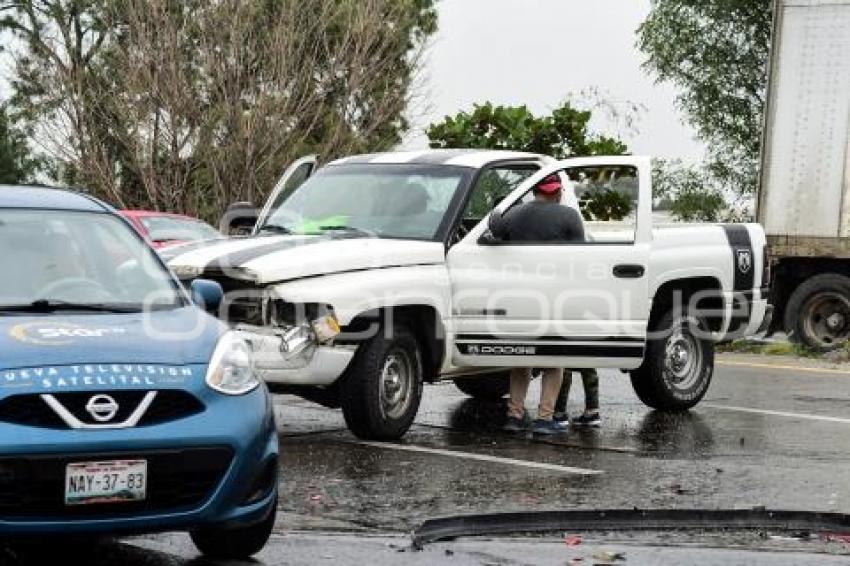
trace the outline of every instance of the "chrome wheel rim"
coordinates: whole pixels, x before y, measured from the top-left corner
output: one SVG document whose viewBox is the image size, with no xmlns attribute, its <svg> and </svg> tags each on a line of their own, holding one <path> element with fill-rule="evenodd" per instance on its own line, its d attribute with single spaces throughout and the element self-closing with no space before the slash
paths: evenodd
<svg viewBox="0 0 850 566">
<path fill-rule="evenodd" d="M 395 349 L 388 354 L 385 360 L 379 382 L 381 411 L 385 419 L 397 419 L 405 414 L 411 403 L 416 380 L 415 362 L 409 353 L 400 349 Z"/>
<path fill-rule="evenodd" d="M 679 327 L 669 336 L 665 344 L 664 373 L 666 380 L 670 385 L 680 390 L 689 390 L 700 382 L 702 372 L 703 346 L 695 336 Z"/>
<path fill-rule="evenodd" d="M 801 314 L 804 333 L 818 345 L 824 348 L 835 347 L 850 337 L 850 303 L 846 297 L 839 293 L 822 293 L 813 297 L 805 304 Z"/>
</svg>

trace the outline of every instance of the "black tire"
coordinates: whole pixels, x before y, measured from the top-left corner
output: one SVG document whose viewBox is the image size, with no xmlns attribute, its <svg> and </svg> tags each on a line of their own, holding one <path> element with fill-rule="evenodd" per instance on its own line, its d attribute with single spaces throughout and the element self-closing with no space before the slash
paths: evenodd
<svg viewBox="0 0 850 566">
<path fill-rule="evenodd" d="M 196 547 L 204 556 L 218 560 L 225 560 L 248 559 L 263 549 L 269 539 L 274 526 L 277 512 L 277 499 L 274 504 L 270 513 L 262 522 L 250 526 L 231 528 L 225 528 L 207 527 L 190 533 L 191 538 Z"/>
<path fill-rule="evenodd" d="M 828 351 L 839 347 L 850 338 L 850 277 L 833 273 L 828 273 L 812 277 L 804 281 L 791 295 L 785 308 L 784 325 L 791 340 L 802 343 L 815 350 Z"/>
<path fill-rule="evenodd" d="M 648 341 L 643 364 L 631 373 L 631 381 L 636 394 L 643 403 L 652 408 L 665 411 L 684 411 L 696 405 L 704 396 L 710 384 L 714 366 L 714 343 L 706 336 L 705 325 L 692 316 L 668 310 L 652 326 L 653 334 Z"/>
<path fill-rule="evenodd" d="M 498 401 L 510 393 L 510 372 L 504 371 L 461 377 L 453 379 L 455 386 L 461 391 L 467 395 L 477 400 L 484 401 Z"/>
<path fill-rule="evenodd" d="M 360 346 L 354 359 L 341 379 L 340 402 L 348 429 L 358 438 L 370 440 L 395 440 L 401 438 L 411 426 L 419 408 L 423 389 L 423 364 L 420 344 L 408 325 L 399 322 L 394 325 L 391 336 L 387 337 L 383 326 L 375 336 Z"/>
</svg>

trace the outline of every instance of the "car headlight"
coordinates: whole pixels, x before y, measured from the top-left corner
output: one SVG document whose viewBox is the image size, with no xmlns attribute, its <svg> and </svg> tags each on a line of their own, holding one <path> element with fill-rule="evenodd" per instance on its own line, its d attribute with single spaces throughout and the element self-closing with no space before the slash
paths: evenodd
<svg viewBox="0 0 850 566">
<path fill-rule="evenodd" d="M 212 389 L 228 395 L 241 395 L 250 392 L 259 385 L 259 381 L 255 374 L 251 350 L 247 343 L 235 333 L 229 331 L 220 338 L 210 361 L 206 376 L 206 382 Z"/>
</svg>

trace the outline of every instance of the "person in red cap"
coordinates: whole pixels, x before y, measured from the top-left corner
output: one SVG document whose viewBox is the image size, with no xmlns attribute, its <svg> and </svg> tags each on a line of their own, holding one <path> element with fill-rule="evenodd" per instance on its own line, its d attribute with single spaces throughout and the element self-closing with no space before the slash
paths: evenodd
<svg viewBox="0 0 850 566">
<path fill-rule="evenodd" d="M 561 241 L 585 241 L 583 222 L 578 210 L 562 205 L 563 187 L 558 173 L 543 178 L 533 189 L 535 200 L 511 208 L 504 215 L 494 212 L 489 218 L 489 228 L 494 237 L 503 241 L 551 243 Z M 509 431 L 523 431 L 530 425 L 534 434 L 558 434 L 564 432 L 564 427 L 553 420 L 555 405 L 562 384 L 564 368 L 547 368 L 543 370 L 541 396 L 536 420 L 531 424 L 524 407 L 532 372 L 532 368 L 516 368 L 511 371 L 510 400 L 508 406 L 508 418 L 504 428 Z"/>
</svg>

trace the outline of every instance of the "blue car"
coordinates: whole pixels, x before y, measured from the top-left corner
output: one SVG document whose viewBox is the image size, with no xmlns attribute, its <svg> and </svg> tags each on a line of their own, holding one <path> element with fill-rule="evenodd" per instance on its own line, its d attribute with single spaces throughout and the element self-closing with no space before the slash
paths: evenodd
<svg viewBox="0 0 850 566">
<path fill-rule="evenodd" d="M 188 294 L 144 241 L 112 208 L 86 195 L 57 189 L 0 186 L 0 497 L 0 538 L 62 534 L 82 537 L 176 530 L 189 531 L 200 552 L 215 558 L 245 558 L 261 550 L 274 526 L 277 499 L 278 443 L 269 393 L 254 375 L 250 351 L 242 339 L 198 305 L 213 309 L 222 301 L 222 288 L 211 281 L 196 281 Z"/>
</svg>

